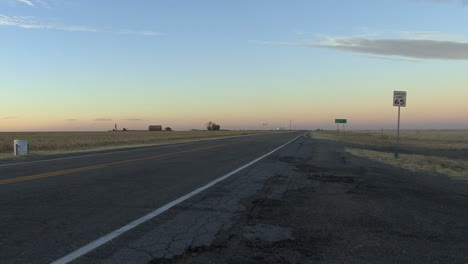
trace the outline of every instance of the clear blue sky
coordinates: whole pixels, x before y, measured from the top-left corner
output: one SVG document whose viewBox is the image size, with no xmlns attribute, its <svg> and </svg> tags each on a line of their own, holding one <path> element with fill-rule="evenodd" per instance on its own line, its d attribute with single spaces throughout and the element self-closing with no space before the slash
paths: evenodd
<svg viewBox="0 0 468 264">
<path fill-rule="evenodd" d="M 271 128 L 285 126 L 290 118 L 300 128 L 333 127 L 333 118 L 350 118 L 352 128 L 393 128 L 396 109 L 391 106 L 392 90 L 407 90 L 409 98 L 403 121 L 404 128 L 468 128 L 466 97 L 468 46 L 468 1 L 380 0 L 270 1 L 203 1 L 158 0 L 136 1 L 0 0 L 0 89 L 3 99 L 0 105 L 0 131 L 23 130 L 99 130 L 112 128 L 114 123 L 138 130 L 159 123 L 179 129 L 200 128 L 208 119 L 218 122 L 226 128 Z"/>
</svg>

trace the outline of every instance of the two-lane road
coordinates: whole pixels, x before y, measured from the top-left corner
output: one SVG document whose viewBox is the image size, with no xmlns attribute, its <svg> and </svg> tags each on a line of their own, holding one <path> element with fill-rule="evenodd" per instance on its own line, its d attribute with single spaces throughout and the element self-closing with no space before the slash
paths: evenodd
<svg viewBox="0 0 468 264">
<path fill-rule="evenodd" d="M 49 263 L 118 228 L 208 183 L 291 140 L 304 132 L 252 136 L 186 144 L 164 146 L 73 157 L 62 159 L 54 159 L 35 162 L 22 162 L 10 165 L 0 164 L 0 263 Z"/>
</svg>

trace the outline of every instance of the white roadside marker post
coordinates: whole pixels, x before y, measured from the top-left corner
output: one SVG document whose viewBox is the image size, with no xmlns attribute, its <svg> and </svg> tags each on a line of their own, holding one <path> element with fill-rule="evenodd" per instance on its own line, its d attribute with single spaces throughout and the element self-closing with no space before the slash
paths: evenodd
<svg viewBox="0 0 468 264">
<path fill-rule="evenodd" d="M 14 156 L 21 156 L 28 155 L 29 153 L 29 145 L 27 140 L 14 140 L 13 144 L 14 150 Z"/>
</svg>

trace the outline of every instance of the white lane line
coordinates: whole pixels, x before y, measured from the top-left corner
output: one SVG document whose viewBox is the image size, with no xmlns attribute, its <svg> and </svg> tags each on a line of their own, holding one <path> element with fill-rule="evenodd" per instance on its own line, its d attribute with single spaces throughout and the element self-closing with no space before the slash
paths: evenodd
<svg viewBox="0 0 468 264">
<path fill-rule="evenodd" d="M 278 135 L 276 134 L 253 134 L 249 135 L 245 135 L 223 138 L 213 139 L 209 139 L 196 141 L 181 143 L 157 145 L 153 146 L 145 147 L 136 147 L 136 149 L 124 150 L 119 150 L 117 149 L 102 153 L 90 154 L 73 156 L 60 158 L 31 161 L 20 162 L 4 164 L 0 164 L 0 167 L 4 167 L 11 166 L 29 164 L 34 163 L 38 163 L 54 161 L 71 159 L 87 157 L 106 155 L 138 151 L 146 150 L 155 148 L 172 147 L 172 146 L 185 145 L 198 143 L 202 143 L 211 141 L 215 141 L 231 139 L 253 136 L 270 135 Z"/>
<path fill-rule="evenodd" d="M 116 238 L 126 232 L 151 219 L 159 215 L 180 203 L 211 187 L 250 166 L 270 155 L 296 140 L 306 134 L 304 134 L 297 137 L 266 154 L 262 156 L 215 180 L 173 201 L 128 224 L 86 245 L 51 263 L 52 264 L 65 264 L 70 262 L 105 244 L 110 241 Z"/>
</svg>

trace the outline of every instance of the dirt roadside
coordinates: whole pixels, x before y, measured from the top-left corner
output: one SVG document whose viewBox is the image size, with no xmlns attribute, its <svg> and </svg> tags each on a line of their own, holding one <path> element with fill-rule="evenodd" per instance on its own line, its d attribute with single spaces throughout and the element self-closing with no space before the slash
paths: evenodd
<svg viewBox="0 0 468 264">
<path fill-rule="evenodd" d="M 354 156 L 343 151 L 347 144 L 313 139 L 302 141 L 294 152 L 269 157 L 287 165 L 287 169 L 273 175 L 255 195 L 242 200 L 245 210 L 228 230 L 220 231 L 210 246 L 190 248 L 183 254 L 169 259 L 154 259 L 151 264 L 162 263 L 468 263 L 468 182 L 453 180 L 444 176 L 415 173 Z"/>
</svg>

